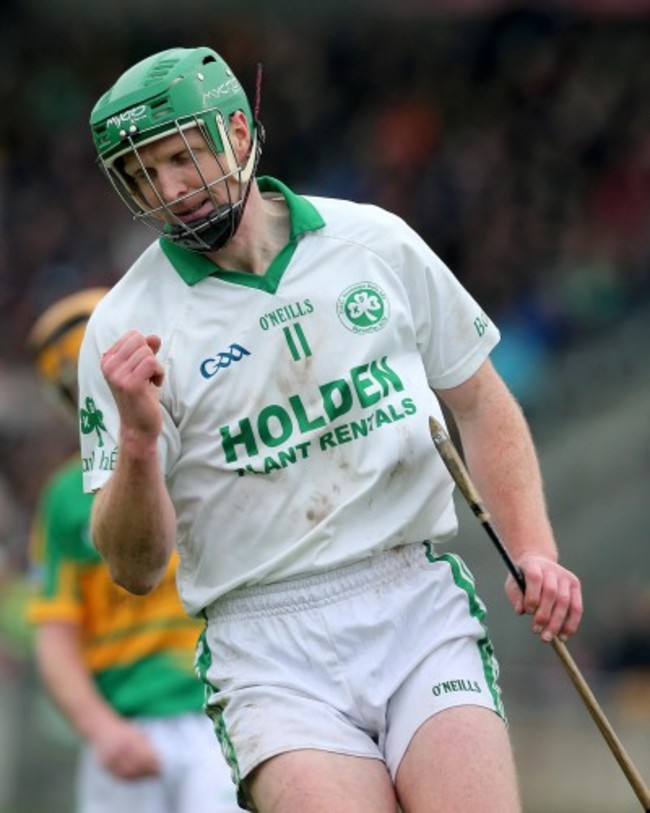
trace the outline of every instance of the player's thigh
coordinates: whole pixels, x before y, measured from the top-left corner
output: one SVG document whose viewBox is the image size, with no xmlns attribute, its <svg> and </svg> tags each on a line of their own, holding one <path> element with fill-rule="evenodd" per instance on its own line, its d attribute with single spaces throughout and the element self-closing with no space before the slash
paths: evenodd
<svg viewBox="0 0 650 813">
<path fill-rule="evenodd" d="M 518 813 L 520 806 L 515 769 L 510 741 L 505 723 L 497 714 L 486 708 L 474 706 L 457 706 L 438 713 L 424 723 L 413 738 L 400 765 L 396 778 L 397 793 L 404 813 L 429 813 L 434 810 L 450 813 Z"/>
<path fill-rule="evenodd" d="M 324 751 L 307 749 L 283 753 L 261 764 L 246 781 L 247 794 L 253 801 L 259 813 L 354 813 L 397 813 L 396 797 L 390 777 L 385 765 L 381 760 L 336 754 Z"/>
</svg>

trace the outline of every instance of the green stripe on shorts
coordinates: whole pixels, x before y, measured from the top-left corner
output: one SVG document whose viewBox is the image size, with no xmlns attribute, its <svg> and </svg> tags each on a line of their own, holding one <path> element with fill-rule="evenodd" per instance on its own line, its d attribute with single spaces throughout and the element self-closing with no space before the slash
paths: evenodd
<svg viewBox="0 0 650 813">
<path fill-rule="evenodd" d="M 195 655 L 195 670 L 197 675 L 203 683 L 205 688 L 205 695 L 204 708 L 213 723 L 215 733 L 226 761 L 230 769 L 233 782 L 239 787 L 241 780 L 241 774 L 234 746 L 228 734 L 224 718 L 222 705 L 207 705 L 213 691 L 219 691 L 217 687 L 210 682 L 207 675 L 212 663 L 212 654 L 207 639 L 207 626 L 199 637 Z"/>
<path fill-rule="evenodd" d="M 426 550 L 427 559 L 432 563 L 444 561 L 449 565 L 456 586 L 465 592 L 467 596 L 471 615 L 480 623 L 484 631 L 484 635 L 478 643 L 485 679 L 493 700 L 497 713 L 507 722 L 501 695 L 501 690 L 498 684 L 499 666 L 485 622 L 486 614 L 486 607 L 476 593 L 474 577 L 463 561 L 458 555 L 449 553 L 439 554 L 434 553 L 431 545 L 427 545 Z"/>
</svg>

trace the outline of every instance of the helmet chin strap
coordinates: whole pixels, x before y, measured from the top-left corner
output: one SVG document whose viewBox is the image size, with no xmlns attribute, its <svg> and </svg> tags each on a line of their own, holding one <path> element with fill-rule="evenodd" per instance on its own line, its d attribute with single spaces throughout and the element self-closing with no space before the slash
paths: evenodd
<svg viewBox="0 0 650 813">
<path fill-rule="evenodd" d="M 254 126 L 252 142 L 245 165 L 241 168 L 235 155 L 226 125 L 222 115 L 217 113 L 215 119 L 216 126 L 223 146 L 229 174 L 233 175 L 238 172 L 241 183 L 248 184 L 257 166 L 261 152 L 261 147 L 264 141 L 264 129 L 258 119 L 261 102 L 262 67 L 259 62 L 257 66 L 256 93 L 254 112 Z M 248 193 L 247 189 L 242 198 L 242 203 L 245 204 Z"/>
<path fill-rule="evenodd" d="M 216 125 L 224 150 L 225 159 L 229 175 L 234 175 L 239 173 L 241 183 L 248 183 L 258 162 L 258 126 L 257 121 L 253 135 L 253 139 L 245 165 L 241 167 L 235 155 L 230 138 L 221 114 L 217 113 L 216 118 Z"/>
</svg>

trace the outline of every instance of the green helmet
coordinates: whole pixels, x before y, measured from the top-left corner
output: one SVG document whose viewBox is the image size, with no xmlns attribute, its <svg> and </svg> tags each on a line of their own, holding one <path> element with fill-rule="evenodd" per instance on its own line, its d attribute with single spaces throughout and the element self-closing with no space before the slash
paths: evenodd
<svg viewBox="0 0 650 813">
<path fill-rule="evenodd" d="M 255 120 L 246 94 L 230 68 L 216 52 L 206 47 L 169 49 L 145 59 L 126 71 L 98 101 L 91 112 L 90 125 L 100 165 L 136 218 L 173 241 L 191 250 L 205 252 L 218 250 L 228 241 L 238 226 L 261 151 L 262 129 Z M 239 195 L 228 195 L 228 203 L 218 203 L 211 193 L 215 182 L 203 186 L 212 199 L 215 208 L 211 214 L 189 224 L 181 221 L 159 195 L 139 156 L 139 148 L 160 138 L 175 134 L 181 135 L 200 175 L 200 171 L 184 134 L 192 126 L 199 129 L 222 170 L 223 176 L 218 182 L 234 177 L 239 183 Z M 243 111 L 252 133 L 252 147 L 244 165 L 240 167 L 230 143 L 229 118 L 237 111 Z M 131 152 L 135 156 L 159 203 L 155 209 L 146 207 L 122 169 L 124 157 Z"/>
</svg>

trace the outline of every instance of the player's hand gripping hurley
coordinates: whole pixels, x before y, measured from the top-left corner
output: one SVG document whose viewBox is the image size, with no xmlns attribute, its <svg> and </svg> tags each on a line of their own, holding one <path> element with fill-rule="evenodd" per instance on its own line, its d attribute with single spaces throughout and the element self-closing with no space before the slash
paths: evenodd
<svg viewBox="0 0 650 813">
<path fill-rule="evenodd" d="M 490 516 L 484 507 L 482 500 L 473 483 L 462 459 L 448 435 L 440 423 L 433 418 L 429 418 L 429 427 L 432 439 L 443 461 L 457 486 L 471 509 L 494 544 L 523 594 L 526 588 L 524 575 L 515 563 L 502 543 L 490 521 Z M 574 685 L 646 812 L 650 813 L 650 793 L 640 774 L 632 762 L 565 645 L 558 637 L 553 637 L 551 644 L 570 677 Z"/>
</svg>

